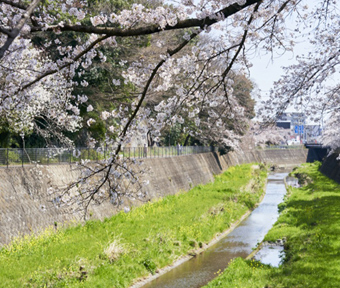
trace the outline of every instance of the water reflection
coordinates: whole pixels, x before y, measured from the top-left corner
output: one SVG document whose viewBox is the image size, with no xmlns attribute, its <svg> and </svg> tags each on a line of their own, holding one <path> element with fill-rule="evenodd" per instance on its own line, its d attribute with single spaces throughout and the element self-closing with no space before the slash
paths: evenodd
<svg viewBox="0 0 340 288">
<path fill-rule="evenodd" d="M 282 260 L 281 257 L 283 255 L 284 247 L 282 246 L 263 246 L 259 252 L 254 256 L 255 260 L 259 260 L 260 261 L 264 264 L 269 264 L 274 267 L 278 267 L 281 263 Z"/>
<path fill-rule="evenodd" d="M 252 248 L 256 247 L 257 243 L 260 243 L 268 231 L 276 221 L 278 217 L 278 212 L 277 205 L 281 202 L 286 191 L 283 180 L 287 175 L 287 173 L 276 173 L 269 176 L 265 195 L 263 200 L 259 206 L 252 212 L 250 216 L 246 219 L 226 237 L 204 252 L 196 257 L 175 268 L 142 287 L 145 288 L 197 288 L 203 286 L 216 277 L 217 270 L 224 270 L 232 258 L 238 257 L 246 257 L 252 252 Z M 265 250 L 261 255 L 268 258 Z"/>
<path fill-rule="evenodd" d="M 286 180 L 287 185 L 294 187 L 299 187 L 298 180 L 297 178 L 293 177 L 287 177 Z"/>
</svg>

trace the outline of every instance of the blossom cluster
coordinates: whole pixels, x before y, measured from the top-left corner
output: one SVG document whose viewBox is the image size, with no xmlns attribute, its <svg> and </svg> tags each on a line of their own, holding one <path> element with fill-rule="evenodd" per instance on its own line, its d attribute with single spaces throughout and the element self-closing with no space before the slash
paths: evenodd
<svg viewBox="0 0 340 288">
<path fill-rule="evenodd" d="M 310 44 L 315 46 L 314 53 L 302 57 L 297 64 L 286 70 L 286 74 L 276 83 L 268 101 L 263 103 L 263 108 L 259 111 L 265 122 L 278 115 L 291 104 L 304 108 L 312 116 L 318 117 L 318 112 L 328 110 L 331 116 L 326 141 L 335 147 L 339 141 L 338 130 L 339 88 L 336 84 L 326 88 L 327 78 L 338 73 L 340 35 L 336 5 L 337 1 L 318 1 L 318 9 L 310 11 L 302 1 L 270 0 L 261 1 L 239 0 L 180 0 L 175 7 L 165 5 L 149 8 L 137 3 L 120 12 L 100 11 L 96 16 L 86 0 L 59 0 L 47 2 L 43 1 L 32 11 L 19 2 L 0 3 L 0 49 L 6 49 L 6 53 L 0 57 L 0 116 L 8 122 L 16 132 L 32 130 L 37 120 L 42 124 L 49 123 L 55 128 L 74 131 L 80 127 L 79 105 L 86 105 L 87 99 L 86 95 L 73 95 L 73 88 L 78 85 L 86 88 L 89 84 L 84 73 L 92 67 L 96 57 L 105 63 L 107 57 L 97 48 L 103 45 L 118 46 L 117 38 L 158 33 L 158 41 L 151 42 L 159 57 L 142 58 L 122 65 L 125 70 L 120 77 L 109 81 L 117 90 L 128 83 L 133 88 L 135 97 L 128 103 L 122 103 L 110 111 L 101 111 L 100 118 L 108 124 L 105 142 L 113 151 L 106 160 L 94 165 L 83 160 L 80 164 L 85 169 L 78 182 L 70 188 L 78 188 L 78 197 L 66 193 L 70 199 L 92 199 L 110 196 L 115 204 L 122 193 L 127 182 L 138 182 L 138 178 L 130 168 L 131 162 L 120 159 L 119 153 L 122 146 L 129 144 L 136 135 L 150 135 L 157 141 L 164 130 L 175 125 L 180 126 L 183 132 L 199 139 L 204 143 L 213 143 L 236 148 L 240 139 L 249 124 L 239 100 L 234 93 L 232 77 L 233 73 L 246 73 L 251 64 L 249 58 L 263 51 L 274 55 L 292 50 L 303 23 L 314 23 Z M 32 33 L 48 31 L 54 36 L 45 42 L 43 47 L 35 48 L 29 38 Z M 182 38 L 176 44 L 166 38 L 168 30 L 183 29 Z M 296 30 L 286 30 L 285 24 L 289 15 L 296 15 Z M 57 46 L 58 60 L 54 62 L 48 57 L 49 47 Z M 64 33 L 71 31 L 78 35 L 71 45 L 65 42 Z M 146 105 L 153 95 L 165 96 L 157 105 Z M 86 124 L 90 127 L 96 121 L 90 117 Z M 88 105 L 86 112 L 96 112 L 93 106 Z M 74 81 L 75 76 L 81 79 L 78 83 Z"/>
<path fill-rule="evenodd" d="M 325 5 L 325 2 L 321 1 L 318 5 L 313 7 L 312 12 L 308 6 L 303 7 L 304 14 L 299 15 L 302 18 L 297 18 L 297 27 L 295 31 L 298 33 L 295 37 L 298 42 L 302 24 L 310 23 L 303 27 L 308 34 L 310 52 L 297 56 L 297 63 L 285 68 L 285 73 L 278 81 L 274 83 L 275 89 L 270 90 L 270 100 L 263 101 L 262 106 L 258 114 L 264 121 L 270 122 L 278 116 L 286 109 L 293 109 L 307 116 L 310 123 L 320 125 L 323 131 L 322 144 L 329 146 L 334 150 L 339 147 L 339 110 L 340 106 L 339 97 L 339 85 L 337 79 L 339 72 L 339 63 L 340 58 L 339 47 L 336 43 L 339 43 L 339 25 L 333 25 L 338 17 L 338 13 L 336 9 L 337 1 L 329 2 L 329 5 Z"/>
<path fill-rule="evenodd" d="M 18 39 L 13 44 L 9 52 L 0 62 L 2 68 L 0 72 L 0 84 L 2 88 L 0 94 L 0 117 L 5 120 L 11 128 L 16 132 L 28 132 L 32 130 L 38 121 L 41 125 L 53 125 L 55 130 L 66 130 L 73 132 L 81 127 L 81 119 L 79 115 L 79 109 L 75 103 L 87 101 L 84 96 L 79 96 L 78 102 L 71 93 L 73 83 L 64 76 L 62 71 L 45 77 L 41 83 L 33 84 L 25 89 L 22 88 L 36 79 L 40 74 L 55 68 L 56 64 L 49 60 L 41 58 L 40 51 L 33 47 L 29 40 L 25 39 Z"/>
</svg>

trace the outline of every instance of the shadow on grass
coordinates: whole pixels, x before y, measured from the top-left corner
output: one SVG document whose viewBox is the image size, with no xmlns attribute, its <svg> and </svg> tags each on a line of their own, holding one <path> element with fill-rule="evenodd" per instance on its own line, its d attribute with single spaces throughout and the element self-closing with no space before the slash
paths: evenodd
<svg viewBox="0 0 340 288">
<path fill-rule="evenodd" d="M 330 219 L 333 222 L 340 220 L 340 194 L 338 196 L 317 196 L 310 200 L 290 200 L 287 204 L 287 208 L 293 208 L 289 213 L 291 217 L 296 220 L 295 225 L 298 226 L 310 226 L 310 230 L 316 229 L 324 223 L 328 227 Z M 340 221 L 339 222 L 339 230 L 340 228 Z"/>
<path fill-rule="evenodd" d="M 294 232 L 287 235 L 289 240 L 285 247 L 285 254 L 284 265 L 278 269 L 272 269 L 270 275 L 270 287 L 340 287 L 340 215 L 340 193 L 339 189 L 333 189 L 338 184 L 330 183 L 328 179 L 322 185 L 322 190 L 319 188 L 320 184 L 311 184 L 304 188 L 293 192 L 294 196 L 287 201 L 286 207 L 288 210 L 287 215 L 283 216 L 285 222 L 288 226 L 297 228 Z M 324 192 L 313 192 L 315 191 L 322 191 Z"/>
</svg>

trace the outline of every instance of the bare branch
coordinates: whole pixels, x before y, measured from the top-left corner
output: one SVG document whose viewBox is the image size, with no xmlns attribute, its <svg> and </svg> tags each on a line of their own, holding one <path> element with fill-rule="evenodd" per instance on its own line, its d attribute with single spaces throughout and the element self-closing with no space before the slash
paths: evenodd
<svg viewBox="0 0 340 288">
<path fill-rule="evenodd" d="M 239 44 L 238 50 L 236 52 L 227 68 L 223 73 L 222 75 L 223 79 L 227 76 L 234 64 L 239 55 L 243 48 L 248 34 L 248 30 L 246 29 L 243 34 L 242 38 Z M 261 1 L 257 3 L 257 4 L 254 8 L 253 14 L 250 17 L 247 23 L 248 27 L 251 24 L 254 18 L 254 12 L 255 14 L 258 10 L 259 6 L 260 6 L 262 1 Z"/>
</svg>

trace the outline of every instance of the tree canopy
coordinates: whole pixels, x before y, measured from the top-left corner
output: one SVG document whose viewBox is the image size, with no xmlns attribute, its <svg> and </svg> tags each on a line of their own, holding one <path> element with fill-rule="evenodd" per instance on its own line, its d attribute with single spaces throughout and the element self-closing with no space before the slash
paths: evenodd
<svg viewBox="0 0 340 288">
<path fill-rule="evenodd" d="M 108 124 L 107 133 L 101 134 L 105 141 L 114 151 L 109 160 L 91 168 L 78 183 L 84 184 L 81 193 L 92 201 L 107 184 L 111 194 L 120 192 L 120 186 L 113 180 L 125 177 L 138 181 L 133 171 L 118 156 L 122 146 L 130 143 L 135 135 L 148 134 L 158 142 L 163 130 L 180 125 L 184 132 L 203 141 L 229 147 L 236 147 L 253 114 L 250 103 L 244 95 L 240 97 L 240 90 L 250 91 L 252 85 L 234 75 L 245 75 L 251 65 L 249 57 L 261 51 L 269 53 L 282 53 L 293 50 L 294 44 L 304 31 L 308 31 L 310 44 L 315 48 L 312 52 L 298 59 L 298 64 L 286 68 L 286 74 L 276 83 L 268 101 L 264 102 L 259 114 L 267 123 L 279 115 L 290 105 L 297 105 L 315 118 L 327 111 L 331 116 L 323 140 L 334 148 L 339 144 L 339 83 L 328 81 L 338 73 L 339 55 L 339 20 L 338 1 L 323 0 L 317 1 L 309 8 L 310 2 L 294 0 L 177 0 L 171 5 L 158 1 L 96 1 L 92 0 L 24 1 L 0 0 L 0 74 L 1 78 L 0 111 L 1 122 L 24 134 L 36 127 L 45 137 L 52 133 L 66 144 L 70 144 L 60 131 L 74 131 L 82 125 L 92 127 L 102 121 Z M 86 94 L 105 75 L 109 80 L 101 91 L 111 95 L 112 100 L 121 99 L 102 107 L 93 107 Z M 101 181 L 87 185 L 87 179 L 103 171 Z M 145 57 L 136 46 L 148 48 L 150 57 Z M 123 59 L 127 52 L 131 57 L 129 62 Z M 82 115 L 86 116 L 86 123 L 80 119 Z M 100 133 L 100 124 L 95 130 Z"/>
</svg>

